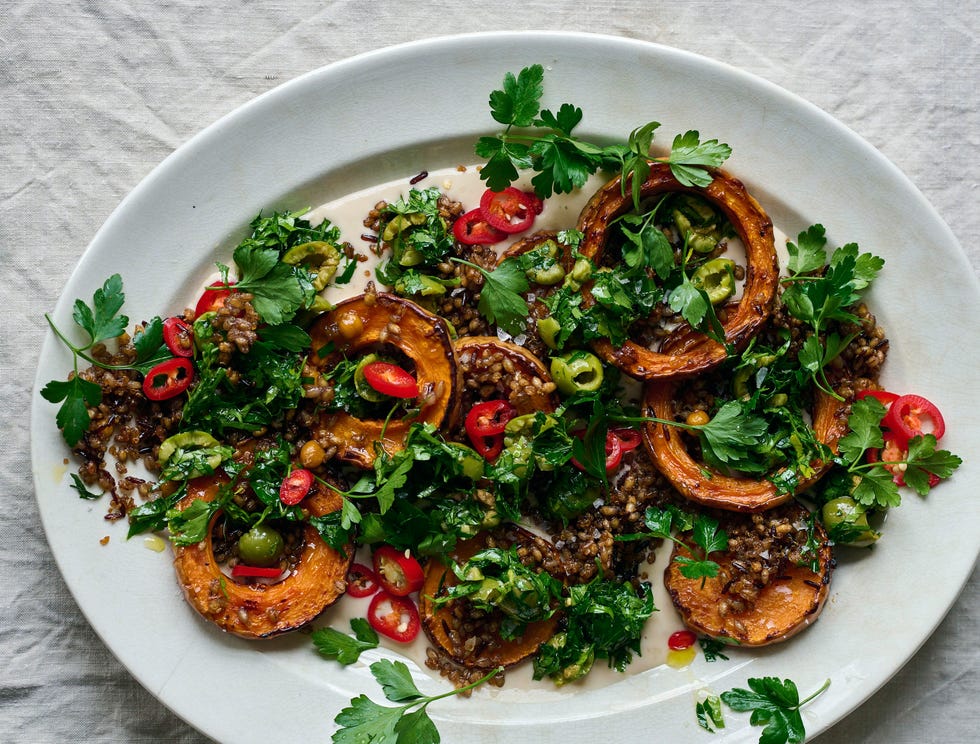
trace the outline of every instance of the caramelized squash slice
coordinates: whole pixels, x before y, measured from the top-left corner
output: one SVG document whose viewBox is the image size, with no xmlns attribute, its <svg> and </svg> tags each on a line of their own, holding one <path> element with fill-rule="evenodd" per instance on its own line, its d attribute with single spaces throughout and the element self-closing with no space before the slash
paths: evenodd
<svg viewBox="0 0 980 744">
<path fill-rule="evenodd" d="M 753 606 L 741 612 L 727 611 L 721 578 L 717 578 L 695 579 L 684 577 L 680 572 L 681 565 L 672 558 L 691 556 L 691 552 L 683 546 L 676 546 L 664 576 L 665 585 L 685 624 L 697 633 L 745 646 L 763 646 L 786 640 L 810 625 L 816 620 L 828 596 L 831 576 L 834 563 L 828 538 L 821 525 L 816 522 L 817 538 L 820 544 L 818 551 L 818 569 L 815 573 L 808 567 L 791 565 L 785 568 L 781 575 L 763 588 Z M 712 553 L 710 558 L 724 566 L 732 562 L 729 554 Z M 806 519 L 807 511 L 800 505 L 800 518 Z"/>
<path fill-rule="evenodd" d="M 448 326 L 444 320 L 406 299 L 387 293 L 358 295 L 342 302 L 335 309 L 320 316 L 311 329 L 312 346 L 311 365 L 319 369 L 329 369 L 342 358 L 373 351 L 388 345 L 395 347 L 412 362 L 420 393 L 418 415 L 412 419 L 372 420 L 359 419 L 343 411 L 323 414 L 314 431 L 315 438 L 326 447 L 336 447 L 338 459 L 367 468 L 372 467 L 375 457 L 375 443 L 381 443 L 387 452 L 393 452 L 402 448 L 412 423 L 429 423 L 437 427 L 451 424 L 458 414 L 460 382 Z"/>
<path fill-rule="evenodd" d="M 705 506 L 741 512 L 759 512 L 776 506 L 793 499 L 794 493 L 780 492 L 770 480 L 723 474 L 713 470 L 703 463 L 694 460 L 687 448 L 688 436 L 682 430 L 659 423 L 647 422 L 644 426 L 645 442 L 657 467 L 679 492 L 689 499 Z M 812 426 L 818 439 L 835 451 L 841 437 L 846 433 L 849 405 L 817 389 L 812 414 Z M 673 402 L 679 381 L 666 380 L 647 383 L 644 388 L 644 415 L 671 421 L 674 415 Z M 806 490 L 821 477 L 833 463 L 816 461 L 811 463 L 813 474 L 808 478 L 801 478 L 795 493 Z"/>
<path fill-rule="evenodd" d="M 174 566 L 178 582 L 189 604 L 204 618 L 225 631 L 247 639 L 264 639 L 294 630 L 310 622 L 345 593 L 347 573 L 355 551 L 348 545 L 345 557 L 324 543 L 316 529 L 308 524 L 303 527 L 303 544 L 298 564 L 279 581 L 269 584 L 240 582 L 224 573 L 215 559 L 210 531 L 221 512 L 212 518 L 207 537 L 199 543 L 187 546 L 174 546 Z M 190 481 L 187 494 L 176 507 L 184 510 L 196 500 L 213 501 L 226 479 L 220 476 L 207 476 Z M 323 516 L 341 508 L 341 498 L 332 490 L 320 485 L 301 504 L 315 516 Z"/>
<path fill-rule="evenodd" d="M 537 411 L 552 412 L 557 408 L 559 401 L 558 395 L 553 386 L 545 387 L 553 378 L 538 357 L 521 346 L 490 336 L 472 336 L 459 338 L 454 345 L 457 360 L 464 378 L 468 377 L 465 371 L 472 366 L 498 362 L 503 365 L 505 382 L 518 375 L 529 383 L 509 392 L 507 398 L 517 411 L 517 415 L 531 414 Z M 542 381 L 540 386 L 531 381 L 535 379 Z"/>
<path fill-rule="evenodd" d="M 523 635 L 516 639 L 504 640 L 498 636 L 492 644 L 481 644 L 479 638 L 486 627 L 479 627 L 469 635 L 457 630 L 452 601 L 436 609 L 432 599 L 440 594 L 444 586 L 451 586 L 457 583 L 456 575 L 444 564 L 435 558 L 426 565 L 425 581 L 420 592 L 419 609 L 423 628 L 432 644 L 443 651 L 456 662 L 467 668 L 490 669 L 500 666 L 511 666 L 533 655 L 555 632 L 559 619 L 558 612 L 549 619 L 528 624 Z M 496 544 L 508 546 L 515 543 L 536 547 L 548 556 L 548 560 L 556 564 L 560 564 L 560 557 L 552 544 L 515 525 L 509 525 L 494 531 Z M 458 543 L 449 557 L 460 565 L 488 545 L 488 533 L 481 533 L 475 538 Z M 488 624 L 500 619 L 494 612 L 487 616 Z"/>
<path fill-rule="evenodd" d="M 723 325 L 727 342 L 739 350 L 757 333 L 770 315 L 778 284 L 779 271 L 771 221 L 760 205 L 747 191 L 742 183 L 720 171 L 714 171 L 712 183 L 703 189 L 684 187 L 673 177 L 667 164 L 654 163 L 641 189 L 643 199 L 673 192 L 696 193 L 722 209 L 746 246 L 747 268 L 742 298 L 728 313 Z M 686 376 L 711 369 L 726 358 L 726 349 L 721 345 L 698 334 L 700 342 L 687 349 L 670 352 L 655 351 L 629 340 L 621 347 L 615 347 L 606 339 L 594 341 L 593 347 L 597 354 L 636 379 L 647 380 Z M 631 183 L 621 186 L 621 178 L 617 177 L 597 191 L 580 214 L 578 228 L 584 235 L 579 248 L 581 253 L 597 263 L 604 251 L 610 227 L 614 220 L 632 209 Z M 583 289 L 584 303 L 593 303 L 587 284 Z"/>
</svg>

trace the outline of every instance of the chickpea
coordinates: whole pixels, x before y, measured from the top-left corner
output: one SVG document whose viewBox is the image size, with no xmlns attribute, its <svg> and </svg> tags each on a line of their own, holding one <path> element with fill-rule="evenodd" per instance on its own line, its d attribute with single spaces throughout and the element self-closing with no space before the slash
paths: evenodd
<svg viewBox="0 0 980 744">
<path fill-rule="evenodd" d="M 346 312 L 339 317 L 338 322 L 338 328 L 341 335 L 346 339 L 350 340 L 360 335 L 363 330 L 363 322 L 359 315 L 355 312 Z"/>
<path fill-rule="evenodd" d="M 303 444 L 300 450 L 299 456 L 301 464 L 306 468 L 313 469 L 321 466 L 325 459 L 325 452 L 323 447 L 315 440 L 309 440 Z"/>
<path fill-rule="evenodd" d="M 701 409 L 693 411 L 686 417 L 685 423 L 689 426 L 704 426 L 710 421 L 710 417 L 707 412 Z"/>
</svg>

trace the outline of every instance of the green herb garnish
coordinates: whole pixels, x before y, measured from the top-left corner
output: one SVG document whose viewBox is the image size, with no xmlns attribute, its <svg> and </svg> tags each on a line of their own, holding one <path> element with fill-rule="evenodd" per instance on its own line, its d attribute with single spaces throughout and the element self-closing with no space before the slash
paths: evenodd
<svg viewBox="0 0 980 744">
<path fill-rule="evenodd" d="M 341 727 L 332 736 L 332 741 L 338 744 L 436 744 L 442 740 L 427 711 L 428 706 L 438 700 L 470 691 L 502 672 L 502 668 L 496 668 L 472 684 L 437 695 L 426 696 L 417 689 L 407 665 L 399 661 L 380 660 L 370 665 L 371 673 L 381 686 L 387 700 L 402 704 L 394 707 L 377 704 L 364 695 L 351 699 L 350 706 L 341 710 L 333 721 Z"/>
<path fill-rule="evenodd" d="M 348 635 L 333 628 L 327 627 L 315 630 L 311 636 L 313 642 L 319 654 L 329 659 L 333 659 L 344 665 L 352 664 L 357 661 L 363 651 L 379 647 L 379 637 L 365 618 L 358 617 L 350 619 L 350 625 L 354 635 Z"/>
<path fill-rule="evenodd" d="M 830 685 L 829 679 L 815 692 L 801 702 L 796 684 L 788 679 L 781 681 L 776 677 L 748 678 L 749 689 L 737 688 L 721 694 L 721 700 L 733 710 L 740 712 L 751 712 L 750 723 L 755 726 L 765 726 L 759 740 L 760 744 L 802 744 L 805 740 L 805 731 L 800 711 L 803 706 L 824 692 Z"/>
</svg>

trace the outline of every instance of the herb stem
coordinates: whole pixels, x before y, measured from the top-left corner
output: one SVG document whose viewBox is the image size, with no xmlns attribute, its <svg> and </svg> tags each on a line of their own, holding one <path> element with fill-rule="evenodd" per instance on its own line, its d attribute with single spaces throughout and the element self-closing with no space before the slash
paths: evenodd
<svg viewBox="0 0 980 744">
<path fill-rule="evenodd" d="M 831 680 L 828 678 L 819 689 L 804 699 L 796 706 L 798 709 L 803 707 L 803 706 L 817 697 L 827 690 L 831 684 Z"/>
</svg>

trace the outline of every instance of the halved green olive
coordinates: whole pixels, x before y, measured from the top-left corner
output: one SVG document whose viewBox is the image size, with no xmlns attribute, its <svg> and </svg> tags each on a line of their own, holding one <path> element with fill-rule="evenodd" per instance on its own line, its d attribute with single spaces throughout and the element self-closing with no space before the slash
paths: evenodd
<svg viewBox="0 0 980 744">
<path fill-rule="evenodd" d="M 218 447 L 220 444 L 218 440 L 210 434 L 203 431 L 193 430 L 178 433 L 168 438 L 161 443 L 158 453 L 158 463 L 162 469 L 179 450 L 186 451 Z M 196 468 L 185 474 L 188 479 L 212 473 L 221 465 L 223 458 L 221 453 L 216 452 L 207 455 L 204 461 L 208 469 L 207 471 Z"/>
<path fill-rule="evenodd" d="M 302 265 L 315 274 L 312 283 L 314 289 L 318 292 L 323 290 L 334 276 L 340 264 L 341 252 L 337 247 L 324 241 L 312 241 L 291 247 L 281 258 L 284 263 L 297 266 Z"/>
<path fill-rule="evenodd" d="M 562 281 L 567 273 L 558 261 L 559 247 L 555 240 L 547 239 L 535 248 L 521 256 L 522 265 L 526 266 L 525 273 L 529 280 L 540 285 L 553 285 Z"/>
<path fill-rule="evenodd" d="M 585 258 L 580 258 L 575 261 L 571 271 L 566 274 L 563 285 L 576 291 L 580 289 L 582 285 L 590 279 L 592 275 L 592 266 L 590 261 Z"/>
<path fill-rule="evenodd" d="M 475 450 L 461 443 L 449 442 L 448 445 L 459 451 L 458 461 L 461 467 L 462 474 L 469 479 L 475 482 L 483 478 L 485 461 Z"/>
<path fill-rule="evenodd" d="M 425 224 L 427 218 L 425 214 L 420 212 L 405 214 L 396 214 L 385 226 L 382 233 L 382 241 L 389 242 L 393 240 L 402 232 L 411 227 Z"/>
<path fill-rule="evenodd" d="M 735 281 L 734 272 L 736 264 L 730 259 L 718 257 L 708 261 L 698 268 L 691 277 L 691 282 L 696 288 L 704 290 L 713 306 L 726 300 L 735 293 Z"/>
<path fill-rule="evenodd" d="M 393 288 L 396 293 L 402 296 L 409 297 L 416 294 L 426 297 L 443 295 L 446 291 L 446 285 L 430 276 L 416 272 L 406 272 L 395 281 Z"/>
<path fill-rule="evenodd" d="M 535 320 L 538 333 L 545 345 L 552 349 L 557 349 L 557 337 L 561 330 L 561 326 L 554 316 L 549 316 Z"/>
<path fill-rule="evenodd" d="M 601 361 L 594 355 L 588 352 L 577 350 L 561 356 L 552 357 L 550 365 L 551 375 L 559 391 L 567 395 L 572 395 L 579 392 L 593 392 L 599 389 L 603 380 L 603 370 Z"/>
<path fill-rule="evenodd" d="M 239 556 L 244 563 L 251 566 L 264 567 L 271 567 L 278 563 L 284 551 L 284 540 L 278 531 L 264 524 L 259 524 L 254 526 L 240 537 L 238 543 Z"/>
<path fill-rule="evenodd" d="M 869 524 L 865 508 L 849 497 L 841 497 L 828 502 L 823 506 L 821 514 L 823 523 L 827 529 L 829 535 L 834 542 L 840 544 L 846 544 L 861 547 L 871 545 L 880 537 L 880 533 L 872 529 Z"/>
<path fill-rule="evenodd" d="M 721 220 L 716 212 L 705 200 L 690 194 L 681 194 L 673 201 L 671 215 L 682 238 L 686 240 L 689 247 L 700 253 L 710 253 L 724 236 L 719 226 Z"/>
<path fill-rule="evenodd" d="M 386 397 L 384 394 L 374 389 L 367 381 L 364 374 L 364 369 L 367 365 L 375 362 L 382 361 L 381 357 L 377 354 L 372 353 L 366 355 L 360 359 L 355 369 L 353 379 L 355 390 L 361 398 L 370 402 L 377 403 L 384 401 Z"/>
<path fill-rule="evenodd" d="M 576 658 L 567 662 L 564 666 L 548 675 L 557 687 L 581 678 L 590 672 L 595 660 L 595 644 L 585 644 Z M 544 668 L 552 658 L 561 658 L 561 653 L 567 644 L 567 632 L 562 631 L 556 634 L 541 647 L 538 657 L 535 661 L 535 679 L 539 679 L 539 668 Z M 544 676 L 543 672 L 540 676 Z"/>
</svg>

